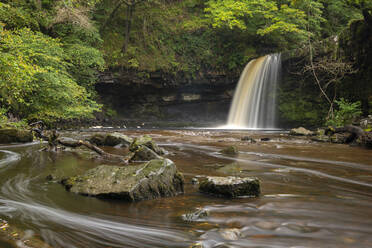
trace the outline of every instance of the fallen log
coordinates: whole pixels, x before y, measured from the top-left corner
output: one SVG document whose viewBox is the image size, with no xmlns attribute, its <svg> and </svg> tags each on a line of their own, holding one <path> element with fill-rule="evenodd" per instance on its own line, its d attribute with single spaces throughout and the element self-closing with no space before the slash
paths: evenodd
<svg viewBox="0 0 372 248">
<path fill-rule="evenodd" d="M 130 154 L 127 156 L 122 156 L 114 154 L 108 153 L 104 151 L 103 150 L 87 141 L 79 140 L 66 142 L 60 139 L 57 139 L 58 143 L 64 146 L 69 147 L 76 148 L 82 146 L 83 146 L 95 152 L 104 158 L 110 160 L 112 160 L 127 164 L 129 164 L 128 163 L 132 156 L 132 154 Z"/>
<path fill-rule="evenodd" d="M 51 151 L 57 151 L 57 145 L 59 144 L 63 146 L 68 147 L 75 148 L 83 146 L 95 152 L 103 158 L 109 160 L 121 163 L 128 164 L 130 159 L 133 157 L 133 153 L 131 153 L 127 156 L 122 156 L 105 152 L 105 151 L 87 141 L 70 139 L 67 141 L 62 138 L 59 138 L 59 134 L 54 130 L 51 131 L 45 134 L 42 128 L 43 127 L 39 128 L 33 128 L 32 130 L 35 134 L 39 138 L 48 142 L 50 152 Z"/>
<path fill-rule="evenodd" d="M 372 132 L 366 132 L 360 127 L 352 125 L 347 125 L 347 126 L 335 128 L 334 127 L 330 127 L 325 130 L 325 134 L 327 135 L 331 135 L 337 133 L 350 133 L 350 135 L 348 138 L 346 143 L 351 143 L 356 142 L 368 148 L 372 148 Z"/>
</svg>

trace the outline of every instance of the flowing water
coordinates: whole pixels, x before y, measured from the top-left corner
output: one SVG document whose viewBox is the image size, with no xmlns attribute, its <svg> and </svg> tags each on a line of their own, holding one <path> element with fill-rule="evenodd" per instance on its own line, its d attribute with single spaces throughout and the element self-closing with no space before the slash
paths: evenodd
<svg viewBox="0 0 372 248">
<path fill-rule="evenodd" d="M 230 108 L 227 126 L 231 128 L 266 129 L 271 129 L 276 127 L 276 90 L 278 81 L 278 77 L 281 65 L 280 54 L 274 54 L 258 58 L 249 62 L 242 73 L 235 91 L 232 104 Z"/>
<path fill-rule="evenodd" d="M 178 130 L 168 131 L 148 131 L 124 131 L 129 135 L 150 134 L 159 144 L 170 152 L 167 157 L 173 160 L 186 178 L 186 193 L 180 196 L 132 203 L 97 199 L 68 193 L 61 185 L 45 180 L 48 174 L 58 172 L 66 176 L 78 174 L 97 166 L 98 162 L 72 152 L 56 154 L 40 151 L 42 145 L 37 143 L 18 145 L 0 146 L 0 218 L 8 220 L 10 224 L 26 231 L 26 235 L 40 238 L 53 247 L 99 248 L 104 247 L 189 247 L 197 242 L 206 247 L 367 247 L 372 247 L 372 166 L 371 151 L 356 147 L 322 143 L 314 143 L 280 133 L 229 131 Z M 261 179 L 262 195 L 257 198 L 221 199 L 203 195 L 189 182 L 196 175 L 225 175 L 256 176 Z M 201 208 L 209 211 L 210 215 L 193 222 L 183 220 L 181 216 Z M 239 155 L 235 157 L 224 156 L 217 151 L 229 145 L 238 145 Z M 256 138 L 271 137 L 270 141 L 251 144 L 240 139 L 247 135 Z M 66 134 L 77 138 L 88 134 L 75 132 Z M 2 241 L 0 236 L 0 247 L 18 247 Z M 120 154 L 123 150 L 114 148 L 104 148 L 108 151 Z"/>
</svg>

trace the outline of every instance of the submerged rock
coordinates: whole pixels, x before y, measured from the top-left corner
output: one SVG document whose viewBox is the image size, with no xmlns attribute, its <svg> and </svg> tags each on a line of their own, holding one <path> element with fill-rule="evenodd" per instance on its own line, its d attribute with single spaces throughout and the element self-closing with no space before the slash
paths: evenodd
<svg viewBox="0 0 372 248">
<path fill-rule="evenodd" d="M 5 129 L 0 129 L 0 144 L 11 143 L 23 143 L 32 142 L 33 140 L 33 136 L 31 131 L 18 129 L 14 128 L 7 128 Z"/>
<path fill-rule="evenodd" d="M 238 154 L 238 150 L 236 146 L 230 146 L 225 148 L 221 150 L 220 149 L 220 153 L 228 155 L 236 155 Z"/>
<path fill-rule="evenodd" d="M 310 136 L 314 135 L 314 132 L 311 131 L 304 128 L 304 127 L 301 127 L 297 128 L 291 129 L 289 134 L 291 135 L 298 136 Z"/>
<path fill-rule="evenodd" d="M 200 183 L 199 190 L 204 193 L 225 197 L 234 198 L 242 196 L 259 196 L 260 192 L 260 184 L 258 178 L 250 178 L 246 177 L 246 178 L 235 177 L 229 176 L 231 177 L 208 177 Z"/>
<path fill-rule="evenodd" d="M 226 229 L 223 229 L 219 230 L 219 232 L 223 239 L 228 240 L 235 241 L 233 240 L 238 240 L 242 235 L 240 230 L 236 228 L 230 228 Z"/>
<path fill-rule="evenodd" d="M 195 212 L 189 213 L 182 215 L 182 219 L 186 221 L 192 222 L 195 221 L 199 221 L 204 218 L 209 216 L 209 211 L 204 209 L 199 209 Z"/>
<path fill-rule="evenodd" d="M 86 173 L 80 176 L 68 178 L 62 182 L 68 191 L 79 194 L 104 198 L 111 198 L 120 199 L 128 201 L 134 201 L 164 197 L 174 196 L 184 192 L 184 179 L 182 174 L 178 172 L 176 165 L 170 159 L 159 159 L 157 160 L 152 160 L 146 163 L 135 166 L 127 166 L 123 167 L 103 165 L 87 171 Z"/>
<path fill-rule="evenodd" d="M 256 143 L 256 140 L 251 137 L 247 136 L 245 136 L 241 138 L 241 141 L 245 141 L 251 143 Z"/>
</svg>

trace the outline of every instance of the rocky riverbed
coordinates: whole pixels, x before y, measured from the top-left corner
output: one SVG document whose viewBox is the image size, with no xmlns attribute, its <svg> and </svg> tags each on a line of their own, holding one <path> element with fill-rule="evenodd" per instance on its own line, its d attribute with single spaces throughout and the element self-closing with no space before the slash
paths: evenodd
<svg viewBox="0 0 372 248">
<path fill-rule="evenodd" d="M 247 245 L 287 247 L 298 245 L 299 236 L 304 247 L 321 247 L 325 244 L 329 247 L 367 247 L 372 244 L 369 221 L 372 192 L 372 163 L 369 150 L 348 145 L 317 142 L 306 136 L 292 136 L 284 132 L 271 132 L 196 130 L 119 130 L 119 133 L 130 138 L 131 143 L 126 145 L 120 143 L 113 146 L 99 146 L 107 153 L 125 156 L 131 152 L 131 144 L 136 140 L 151 150 L 157 149 L 142 137 L 150 137 L 164 154 L 160 156 L 173 162 L 184 177 L 184 193 L 148 200 L 129 202 L 118 199 L 89 197 L 65 190 L 63 186 L 55 182 L 65 178 L 82 177 L 76 181 L 91 180 L 85 175 L 105 164 L 110 171 L 131 166 L 137 171 L 148 162 L 133 162 L 127 165 L 100 159 L 91 150 L 84 148 L 67 148 L 56 153 L 42 150 L 45 145 L 39 142 L 20 145 L 3 145 L 0 149 L 0 198 L 1 218 L 12 226 L 53 247 L 216 247 L 220 245 L 243 247 Z M 233 177 L 248 178 L 257 177 L 260 181 L 260 197 L 221 198 L 214 194 L 205 194 L 198 189 L 207 177 Z M 63 132 L 62 136 L 77 139 L 89 140 L 96 132 Z M 235 153 L 225 153 L 221 151 L 232 146 Z M 59 179 L 46 180 L 47 175 L 59 175 Z M 17 247 L 16 240 L 10 242 L 8 247 Z M 115 181 L 106 181 L 110 184 Z"/>
</svg>

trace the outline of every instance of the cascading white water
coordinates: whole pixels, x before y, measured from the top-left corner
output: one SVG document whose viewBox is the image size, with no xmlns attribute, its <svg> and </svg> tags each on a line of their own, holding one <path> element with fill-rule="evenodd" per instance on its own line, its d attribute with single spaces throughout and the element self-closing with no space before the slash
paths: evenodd
<svg viewBox="0 0 372 248">
<path fill-rule="evenodd" d="M 276 116 L 276 91 L 279 74 L 281 67 L 281 58 L 280 54 L 272 54 L 250 61 L 245 68 L 240 77 L 233 99 L 229 114 L 227 126 L 229 128 L 268 129 L 275 128 Z"/>
</svg>

